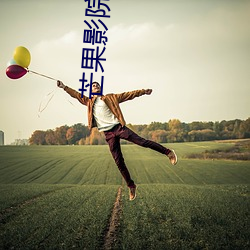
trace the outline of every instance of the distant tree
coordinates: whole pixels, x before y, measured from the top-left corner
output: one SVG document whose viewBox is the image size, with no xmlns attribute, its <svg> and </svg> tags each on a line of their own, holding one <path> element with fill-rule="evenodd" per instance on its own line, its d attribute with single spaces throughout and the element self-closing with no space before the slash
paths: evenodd
<svg viewBox="0 0 250 250">
<path fill-rule="evenodd" d="M 191 122 L 189 125 L 190 131 L 201 130 L 204 128 L 204 124 L 202 122 L 194 121 L 195 122 Z"/>
<path fill-rule="evenodd" d="M 170 121 L 169 119 L 168 126 L 170 131 L 173 130 L 182 130 L 182 124 L 180 120 L 178 119 L 171 119 Z"/>
<path fill-rule="evenodd" d="M 127 127 L 136 133 L 137 132 L 136 127 L 136 125 L 133 125 L 130 123 L 126 125 Z"/>
<path fill-rule="evenodd" d="M 217 140 L 218 139 L 220 139 L 221 127 L 220 123 L 217 121 L 213 124 L 213 131 L 215 132 Z"/>
<path fill-rule="evenodd" d="M 146 125 L 133 125 L 129 123 L 130 124 L 125 125 L 134 132 L 138 134 L 140 136 L 146 139 L 153 139 L 150 137 L 150 133 L 149 133 L 150 131 L 148 129 L 148 125 L 144 124 Z M 127 144 L 127 141 L 122 140 L 124 141 L 120 142 L 123 144 Z"/>
<path fill-rule="evenodd" d="M 79 123 L 72 126 L 68 129 L 66 134 L 66 138 L 68 142 L 68 144 L 76 144 L 83 143 L 85 141 L 86 137 L 90 135 L 90 131 L 89 131 L 88 127 L 80 123 Z"/>
<path fill-rule="evenodd" d="M 152 140 L 159 143 L 163 143 L 167 142 L 167 131 L 158 129 L 159 130 L 152 131 L 150 132 Z"/>
<path fill-rule="evenodd" d="M 182 123 L 181 128 L 182 126 L 182 138 L 184 142 L 189 141 L 188 132 L 190 131 L 189 126 L 190 125 L 186 123 Z"/>
<path fill-rule="evenodd" d="M 91 145 L 99 145 L 97 144 L 101 145 L 105 144 L 106 141 L 105 138 L 104 134 L 99 132 L 97 128 L 93 128 L 91 131 L 90 137 L 86 138 L 86 143 L 90 144 Z"/>
<path fill-rule="evenodd" d="M 88 136 L 90 135 L 90 131 L 88 127 L 89 126 L 83 125 L 85 124 L 77 123 L 79 124 L 75 124 L 73 127 L 75 131 L 76 135 L 76 142 L 82 138 L 84 138 L 84 139 Z"/>
<path fill-rule="evenodd" d="M 242 121 L 238 119 L 237 118 L 234 122 L 233 132 L 234 138 L 240 138 L 241 134 L 240 136 L 240 126 L 242 122 Z"/>
<path fill-rule="evenodd" d="M 98 145 L 99 143 L 99 142 L 97 137 L 93 137 L 92 139 L 91 137 L 91 145 Z"/>
<path fill-rule="evenodd" d="M 137 132 L 140 133 L 144 131 L 146 128 L 147 130 L 147 125 L 145 124 L 143 125 L 134 125 L 134 127 L 135 127 Z"/>
<path fill-rule="evenodd" d="M 177 119 L 171 119 L 168 123 L 154 122 L 148 125 L 136 125 L 128 124 L 127 126 L 137 134 L 146 139 L 150 139 L 159 142 L 171 142 L 194 141 L 199 141 L 219 139 L 223 139 L 250 138 L 250 117 L 244 121 L 238 119 L 227 121 L 224 120 L 220 122 L 199 122 L 197 121 L 189 123 L 184 123 Z M 36 145 L 77 144 L 82 145 L 86 144 L 90 145 L 97 144 L 106 144 L 104 133 L 99 133 L 97 129 L 92 129 L 91 134 L 87 126 L 79 123 L 69 127 L 66 125 L 58 127 L 54 130 L 50 129 L 46 131 L 36 130 L 34 132 L 29 140 L 31 145 Z M 123 140 L 123 144 L 128 142 Z"/>
<path fill-rule="evenodd" d="M 168 127 L 166 123 L 156 122 L 151 122 L 151 124 L 149 124 L 147 128 L 149 131 L 162 130 L 168 130 Z"/>
<path fill-rule="evenodd" d="M 199 130 L 193 130 L 189 132 L 188 131 L 189 141 L 191 141 L 192 142 L 197 140 L 197 131 Z"/>
<path fill-rule="evenodd" d="M 36 131 L 35 130 L 29 139 L 29 143 L 32 145 L 44 145 L 46 144 L 45 137 L 46 133 L 45 131 L 37 130 Z"/>
<path fill-rule="evenodd" d="M 183 141 L 183 137 L 184 133 L 182 126 L 182 123 L 177 119 L 172 119 L 171 121 L 170 119 L 168 123 L 169 129 L 167 137 L 167 141 L 170 142 L 179 142 Z"/>
<path fill-rule="evenodd" d="M 56 144 L 59 145 L 67 145 L 68 143 L 66 136 L 67 131 L 69 127 L 66 125 L 58 127 L 55 130 Z"/>
<path fill-rule="evenodd" d="M 245 121 L 244 121 L 241 123 L 239 128 L 240 138 L 250 138 L 250 118 L 249 118 Z"/>
<path fill-rule="evenodd" d="M 202 141 L 206 141 L 215 140 L 216 138 L 216 133 L 211 129 L 203 129 L 201 132 L 200 130 L 201 136 Z"/>
<path fill-rule="evenodd" d="M 74 144 L 75 144 L 75 139 L 76 135 L 75 131 L 73 127 L 71 127 L 67 130 L 66 134 L 66 138 L 68 142 L 69 145 Z"/>
<path fill-rule="evenodd" d="M 212 121 L 209 122 L 205 122 L 204 127 L 204 129 L 208 129 L 213 130 L 214 122 L 210 122 Z"/>
<path fill-rule="evenodd" d="M 220 126 L 219 139 L 235 139 L 239 137 L 239 133 L 236 131 L 239 129 L 239 125 L 238 124 L 240 120 L 239 120 L 235 119 L 237 120 L 232 120 L 226 121 L 224 120 L 220 122 Z"/>
<path fill-rule="evenodd" d="M 46 145 L 55 145 L 57 144 L 57 140 L 56 135 L 54 130 L 49 129 L 49 130 L 46 131 L 45 134 L 46 132 L 45 137 Z"/>
<path fill-rule="evenodd" d="M 85 145 L 90 145 L 90 136 L 86 137 L 86 139 L 84 141 Z M 78 142 L 83 143 L 83 141 L 81 140 Z M 82 145 L 84 144 L 79 144 Z"/>
<path fill-rule="evenodd" d="M 78 145 L 83 145 L 87 144 L 86 141 L 87 140 L 83 138 L 78 141 Z"/>
<path fill-rule="evenodd" d="M 201 130 L 193 130 L 188 133 L 190 140 L 191 141 L 207 141 L 216 139 L 216 134 L 213 130 L 209 129 L 205 129 Z"/>
<path fill-rule="evenodd" d="M 139 133 L 140 136 L 146 139 L 151 139 L 148 128 L 147 129 L 147 125 L 144 125 L 143 131 L 142 129 Z"/>
</svg>

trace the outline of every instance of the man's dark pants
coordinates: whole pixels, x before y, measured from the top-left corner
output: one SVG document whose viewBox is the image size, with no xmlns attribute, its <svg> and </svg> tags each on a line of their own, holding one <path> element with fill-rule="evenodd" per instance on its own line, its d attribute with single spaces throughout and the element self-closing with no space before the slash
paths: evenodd
<svg viewBox="0 0 250 250">
<path fill-rule="evenodd" d="M 134 187 L 135 185 L 133 180 L 131 179 L 130 174 L 127 168 L 121 151 L 120 140 L 120 139 L 124 139 L 131 142 L 143 147 L 149 148 L 163 154 L 167 155 L 172 151 L 155 142 L 154 142 L 150 140 L 147 140 L 141 137 L 125 126 L 122 127 L 120 123 L 108 131 L 104 131 L 107 143 L 109 144 L 110 150 L 115 162 L 119 169 L 122 175 L 126 182 L 128 187 Z"/>
</svg>

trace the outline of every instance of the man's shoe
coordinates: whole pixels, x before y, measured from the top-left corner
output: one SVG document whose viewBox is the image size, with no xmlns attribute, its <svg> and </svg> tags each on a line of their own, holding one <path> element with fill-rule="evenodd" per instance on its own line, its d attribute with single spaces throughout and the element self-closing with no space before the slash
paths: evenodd
<svg viewBox="0 0 250 250">
<path fill-rule="evenodd" d="M 133 187 L 129 187 L 129 200 L 132 201 L 136 198 L 136 185 Z"/>
<path fill-rule="evenodd" d="M 177 163 L 177 156 L 174 151 L 175 150 L 171 150 L 171 152 L 167 155 L 172 165 L 176 165 Z"/>
</svg>

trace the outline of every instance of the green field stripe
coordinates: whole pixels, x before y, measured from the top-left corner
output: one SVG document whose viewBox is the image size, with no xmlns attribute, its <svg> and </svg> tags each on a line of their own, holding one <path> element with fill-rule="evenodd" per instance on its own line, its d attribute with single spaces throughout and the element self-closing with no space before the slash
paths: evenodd
<svg viewBox="0 0 250 250">
<path fill-rule="evenodd" d="M 103 163 L 104 166 L 108 166 L 107 167 L 105 174 L 103 176 L 103 183 L 109 185 L 111 184 L 120 185 L 122 184 L 123 179 L 118 168 L 110 154 L 110 157 L 106 158 L 104 158 Z"/>
<path fill-rule="evenodd" d="M 43 176 L 43 182 L 46 183 L 59 184 L 57 183 L 68 184 L 78 184 L 83 175 L 83 172 L 86 166 L 86 164 L 84 160 L 77 158 L 79 159 L 72 159 L 74 160 L 67 159 L 63 160 L 54 171 L 47 174 L 48 175 Z"/>
<path fill-rule="evenodd" d="M 181 172 L 180 174 L 185 181 L 186 184 L 199 185 L 206 185 L 206 179 L 204 176 L 206 169 L 200 167 L 198 172 L 195 171 L 193 167 L 193 163 L 187 162 L 185 160 L 181 160 L 176 168 L 179 172 Z"/>
<path fill-rule="evenodd" d="M 184 166 L 186 167 L 182 169 L 191 175 L 201 182 L 205 182 L 207 184 L 246 184 L 250 183 L 250 174 L 249 163 L 245 161 L 245 162 L 232 161 L 218 160 L 188 160 L 182 160 Z M 195 184 L 191 179 L 187 184 Z"/>
<path fill-rule="evenodd" d="M 70 207 L 69 211 L 70 210 L 75 214 L 79 213 L 80 208 L 83 203 L 87 208 L 89 204 L 96 195 L 98 191 L 94 189 L 89 192 L 84 194 L 84 196 L 81 195 L 81 200 L 79 204 L 77 206 L 76 203 L 78 201 L 72 200 L 68 201 L 66 205 L 62 204 L 66 209 Z M 60 236 L 61 240 L 63 240 L 63 238 L 60 234 L 65 230 L 62 228 L 62 223 L 55 223 L 53 226 L 53 230 L 49 231 L 47 231 L 47 234 L 43 236 L 43 238 L 38 244 L 39 247 L 44 247 L 56 244 L 59 242 L 55 242 L 54 238 L 56 233 L 57 237 Z M 79 231 L 83 232 L 83 227 L 80 228 L 82 229 L 76 228 L 71 228 L 72 227 L 72 223 L 74 223 L 75 217 L 73 220 L 70 218 L 63 218 L 64 222 L 70 224 L 70 231 L 66 230 L 65 231 L 65 235 L 64 237 L 69 237 L 69 234 L 73 234 L 72 237 L 73 238 L 77 235 L 79 236 L 75 237 L 79 240 L 81 240 L 80 236 Z M 63 248 L 65 244 L 65 243 L 61 242 L 60 244 Z M 86 231 L 88 230 L 88 225 L 84 226 Z M 69 216 L 71 216 L 68 211 L 67 212 Z M 26 239 L 27 243 L 30 239 Z M 72 239 L 70 239 L 70 242 L 72 242 Z M 74 207 L 74 210 L 71 209 Z"/>
<path fill-rule="evenodd" d="M 106 159 L 104 160 L 102 165 L 107 167 L 106 168 L 104 171 L 104 173 L 102 173 L 103 177 L 103 183 L 106 184 L 111 184 L 112 182 L 113 177 L 114 179 L 114 173 L 115 173 L 114 169 L 117 169 L 118 170 L 116 165 L 114 163 L 112 159 Z M 122 179 L 121 175 L 120 178 Z M 117 184 L 119 183 L 114 183 Z"/>
<path fill-rule="evenodd" d="M 170 170 L 169 172 L 169 167 L 166 162 L 166 164 L 160 162 L 158 163 L 156 162 L 154 174 L 156 181 L 152 182 L 155 183 L 159 183 L 172 184 L 179 183 L 179 180 L 175 178 L 171 172 Z"/>
<path fill-rule="evenodd" d="M 27 166 L 27 162 L 20 159 L 17 160 L 12 162 L 12 164 L 10 165 L 7 164 L 6 167 L 1 169 L 0 172 L 0 183 L 5 183 L 6 180 L 10 180 L 12 182 L 15 177 L 20 174 L 21 170 L 25 170 L 26 171 Z M 5 161 L 4 164 L 6 164 Z"/>
<path fill-rule="evenodd" d="M 9 171 L 9 173 L 10 179 L 12 183 L 21 183 L 30 181 L 30 179 L 35 178 L 39 178 L 37 177 L 43 175 L 43 173 L 50 170 L 52 166 L 53 166 L 60 161 L 59 160 L 53 161 L 55 160 L 50 160 L 40 165 L 36 162 L 38 161 L 32 161 L 25 163 L 25 162 L 17 169 L 13 169 Z"/>
<path fill-rule="evenodd" d="M 28 206 L 20 209 L 18 213 L 5 224 L 0 226 L 0 247 L 9 248 L 16 248 L 23 249 L 29 245 L 29 249 L 41 248 L 62 249 L 60 248 L 69 249 L 75 248 L 82 249 L 100 249 L 103 243 L 103 232 L 105 231 L 107 222 L 109 220 L 110 212 L 114 203 L 118 186 L 91 185 L 93 186 L 75 186 L 70 189 L 59 190 L 38 199 Z"/>
<path fill-rule="evenodd" d="M 132 203 L 124 199 L 123 206 L 123 215 L 121 223 L 121 234 L 118 249 L 248 249 L 250 245 L 249 239 L 250 233 L 249 229 L 250 217 L 249 211 L 250 201 L 250 196 L 248 196 L 250 189 L 250 185 L 208 185 L 204 186 L 182 185 L 150 184 L 152 185 L 140 185 L 138 189 L 138 198 Z"/>
<path fill-rule="evenodd" d="M 131 174 L 133 180 L 134 179 L 136 182 L 141 183 L 143 182 L 141 181 L 148 183 L 153 180 L 151 174 L 153 171 L 153 166 L 149 161 L 146 165 L 145 161 L 135 159 L 134 161 L 128 160 L 127 166 Z M 136 171 L 136 175 L 135 173 Z"/>
<path fill-rule="evenodd" d="M 237 162 L 233 161 L 232 160 L 230 165 L 233 167 L 227 169 L 229 176 L 230 174 L 230 179 L 234 180 L 233 184 L 235 184 L 235 180 L 237 179 L 239 184 L 242 183 L 250 183 L 250 172 L 249 174 L 250 163 L 249 165 L 245 164 L 241 166 L 238 165 Z M 239 170 L 237 171 L 235 171 L 235 168 Z"/>
<path fill-rule="evenodd" d="M 87 164 L 85 164 L 84 167 L 82 165 L 82 173 L 78 181 L 78 185 L 79 184 L 83 185 L 88 183 L 91 184 L 91 181 L 89 181 L 93 178 L 89 177 L 88 176 L 89 167 L 90 169 L 92 165 L 93 168 L 93 165 L 89 163 Z"/>
<path fill-rule="evenodd" d="M 5 170 L 9 170 L 11 168 L 16 168 L 20 166 L 24 165 L 27 163 L 13 161 L 7 160 L 3 160 L 5 161 L 0 161 L 0 171 L 1 171 L 0 173 L 4 173 Z"/>
<path fill-rule="evenodd" d="M 228 148 L 232 146 L 232 143 L 228 143 L 225 141 L 222 143 L 214 141 L 210 141 L 206 142 L 193 142 L 187 143 L 189 142 L 181 143 L 177 143 L 179 144 L 174 143 L 170 144 L 162 144 L 165 146 L 169 148 L 173 148 L 177 154 L 179 159 L 185 158 L 188 154 L 193 153 L 201 153 L 205 151 L 206 150 L 219 149 L 223 149 Z"/>
<path fill-rule="evenodd" d="M 99 184 L 106 184 L 106 183 L 108 179 L 108 184 L 112 184 L 119 185 L 121 182 L 121 176 L 115 165 L 109 155 L 103 158 L 99 158 L 97 159 L 93 158 L 92 162 L 86 167 L 85 168 L 84 174 L 79 184 L 83 185 L 92 184 L 98 185 Z"/>
<path fill-rule="evenodd" d="M 66 170 L 62 171 L 62 176 L 61 174 L 60 178 L 57 179 L 56 183 L 64 183 L 64 179 L 66 179 L 71 175 L 71 171 L 72 172 L 77 168 L 80 163 L 82 163 L 82 160 L 77 160 L 79 161 L 75 161 L 75 162 L 70 164 L 65 168 L 64 169 Z"/>
<path fill-rule="evenodd" d="M 28 198 L 30 199 L 25 199 L 25 197 L 23 197 L 23 200 L 18 202 L 16 200 L 12 202 L 11 206 L 5 207 L 0 213 L 0 223 L 7 223 L 8 220 L 17 213 L 17 211 L 21 209 L 26 206 L 28 206 L 35 202 L 36 200 L 41 198 L 45 196 L 45 195 L 49 195 L 50 193 L 55 192 L 62 189 L 68 188 L 72 188 L 72 186 L 59 186 L 57 187 L 50 187 L 50 190 L 45 191 L 41 192 L 38 195 L 36 192 L 32 191 L 32 197 Z M 20 186 L 21 189 L 24 187 Z"/>
<path fill-rule="evenodd" d="M 168 166 L 169 171 L 170 171 L 179 179 L 181 183 L 185 184 L 185 181 L 178 175 L 176 170 L 174 170 L 176 169 Z"/>
<path fill-rule="evenodd" d="M 88 164 L 84 166 L 84 170 L 81 180 L 81 182 L 79 182 L 83 185 L 89 184 L 93 184 L 93 180 L 98 177 L 98 176 L 103 173 L 100 173 L 101 170 L 103 172 L 95 158 L 93 158 Z M 92 173 L 96 170 L 96 175 Z"/>
<path fill-rule="evenodd" d="M 28 180 L 25 182 L 34 182 L 42 177 L 44 177 L 41 179 L 44 179 L 45 175 L 48 174 L 50 175 L 51 171 L 59 166 L 57 165 L 63 161 L 61 160 L 57 160 L 55 161 L 51 161 L 41 166 L 32 172 L 28 173 L 33 175 L 30 176 L 29 178 L 27 175 Z"/>
<path fill-rule="evenodd" d="M 0 170 L 0 183 L 23 183 L 28 182 L 33 183 L 56 184 L 112 184 L 119 185 L 121 182 L 121 176 L 107 146 L 81 146 L 77 147 L 63 146 L 27 147 L 0 147 L 0 154 L 2 157 L 3 166 L 8 166 L 4 169 Z M 132 178 L 138 183 L 170 183 L 203 184 L 249 183 L 250 175 L 249 166 L 249 162 L 217 160 L 206 160 L 184 159 L 181 156 L 197 147 L 200 148 L 207 147 L 212 148 L 218 145 L 223 147 L 224 143 L 210 142 L 204 142 L 202 143 L 191 143 L 193 146 L 186 145 L 185 143 L 171 144 L 170 147 L 174 147 L 180 156 L 178 164 L 172 168 L 167 157 L 151 150 L 134 145 L 123 145 L 122 148 L 126 164 L 131 174 Z M 9 166 L 9 161 L 13 162 L 13 166 Z"/>
<path fill-rule="evenodd" d="M 67 187 L 68 186 L 73 186 L 71 185 L 53 185 L 33 184 L 0 184 L 0 211 L 10 207 L 15 206 L 33 198 L 36 196 L 42 195 L 44 193 Z"/>
</svg>

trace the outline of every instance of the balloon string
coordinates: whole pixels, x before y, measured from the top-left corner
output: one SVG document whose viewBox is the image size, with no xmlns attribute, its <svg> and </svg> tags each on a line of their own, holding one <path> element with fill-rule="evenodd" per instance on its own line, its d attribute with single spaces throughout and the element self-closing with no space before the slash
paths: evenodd
<svg viewBox="0 0 250 250">
<path fill-rule="evenodd" d="M 75 106 L 69 99 L 68 101 L 71 105 L 75 107 Z"/>
<path fill-rule="evenodd" d="M 45 110 L 51 101 L 54 96 L 57 89 L 57 88 L 55 89 L 51 92 L 46 95 L 45 96 L 41 102 L 40 103 L 38 111 L 38 117 L 40 118 L 41 113 Z M 44 106 L 43 108 L 42 106 L 43 102 L 46 98 L 50 98 L 48 100 Z"/>
<path fill-rule="evenodd" d="M 57 81 L 57 79 L 44 75 L 34 71 L 27 69 L 28 72 L 36 74 L 47 78 L 53 80 Z"/>
</svg>

